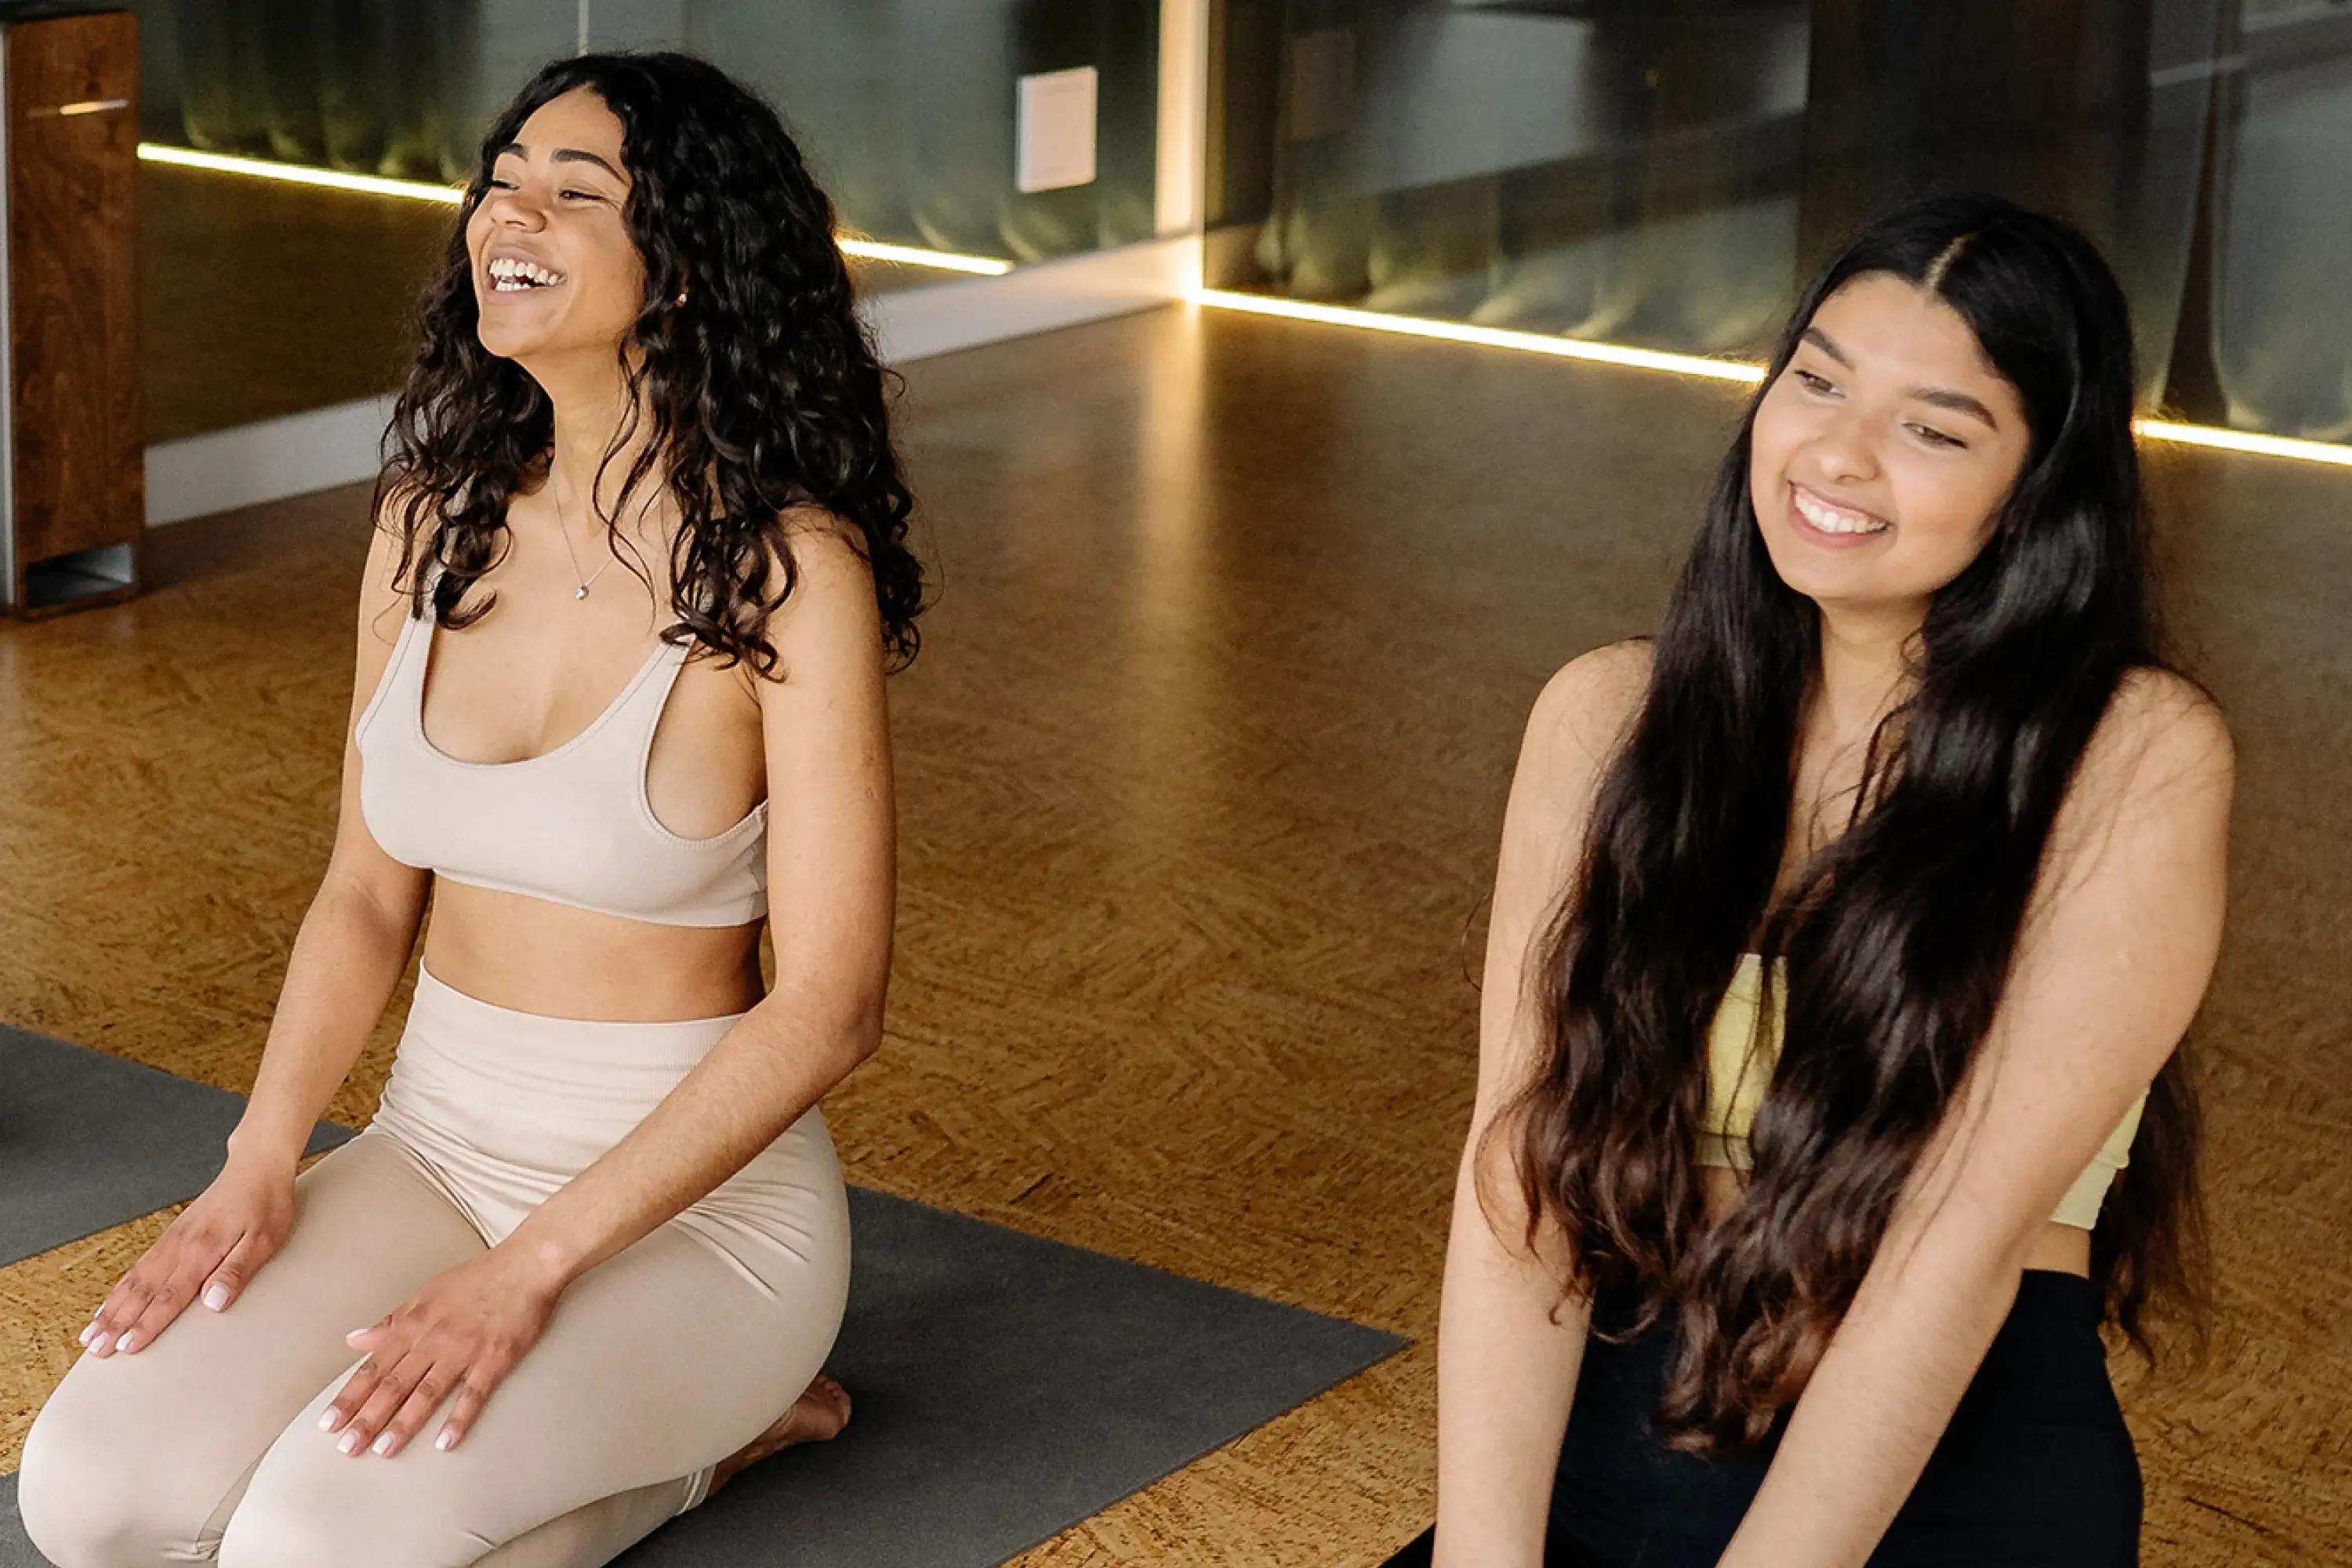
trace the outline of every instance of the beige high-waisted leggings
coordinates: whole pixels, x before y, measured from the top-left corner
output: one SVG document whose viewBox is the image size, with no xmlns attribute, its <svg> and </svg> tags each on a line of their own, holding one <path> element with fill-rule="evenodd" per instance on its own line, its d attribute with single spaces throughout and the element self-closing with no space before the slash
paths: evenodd
<svg viewBox="0 0 2352 1568">
<path fill-rule="evenodd" d="M 225 1568 L 584 1568 L 604 1563 L 705 1494 L 712 1467 L 782 1415 L 821 1368 L 844 1315 L 850 1258 L 845 1186 L 821 1114 L 814 1109 L 732 1180 L 566 1290 L 543 1337 L 495 1393 L 466 1442 L 449 1453 L 432 1447 L 437 1418 L 395 1458 L 341 1455 L 319 1418 L 358 1360 L 342 1337 L 398 1307 L 425 1279 L 478 1255 L 635 1126 L 734 1021 L 730 1018 L 649 1025 L 562 1020 L 499 1009 L 423 976 L 378 1116 L 366 1131 L 301 1174 L 291 1237 L 225 1313 L 192 1306 L 146 1349 L 74 1365 L 28 1434 L 19 1479 L 19 1509 L 32 1542 L 60 1568 L 125 1568 L 215 1560 Z"/>
</svg>

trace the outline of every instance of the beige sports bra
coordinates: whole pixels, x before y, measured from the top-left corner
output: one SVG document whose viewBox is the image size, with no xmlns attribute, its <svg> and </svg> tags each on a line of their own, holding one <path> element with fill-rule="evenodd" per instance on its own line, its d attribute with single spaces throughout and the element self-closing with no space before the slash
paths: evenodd
<svg viewBox="0 0 2352 1568">
<path fill-rule="evenodd" d="M 404 621 L 378 688 L 358 721 L 353 736 L 362 762 L 360 801 L 362 819 L 379 845 L 396 860 L 455 882 L 661 925 L 721 928 L 757 921 L 766 913 L 766 801 L 719 836 L 693 839 L 672 833 L 656 818 L 646 794 L 646 769 L 656 728 L 689 649 L 661 643 L 606 710 L 574 738 L 539 756 L 504 763 L 468 763 L 446 755 L 426 740 L 423 725 L 423 691 L 435 628 L 429 616 Z"/>
</svg>

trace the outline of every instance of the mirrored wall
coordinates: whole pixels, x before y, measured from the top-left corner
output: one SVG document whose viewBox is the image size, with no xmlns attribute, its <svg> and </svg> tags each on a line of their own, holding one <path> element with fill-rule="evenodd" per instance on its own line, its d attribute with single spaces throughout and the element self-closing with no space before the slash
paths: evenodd
<svg viewBox="0 0 2352 1568">
<path fill-rule="evenodd" d="M 1153 234 L 1159 7 L 1152 0 L 131 0 L 142 27 L 142 135 L 152 144 L 440 185 L 467 178 L 487 121 L 539 66 L 583 47 L 684 47 L 720 63 L 775 102 L 833 195 L 847 229 L 877 241 L 1019 266 L 1144 240 Z M 378 395 L 398 384 L 409 351 L 408 315 L 449 237 L 453 209 L 424 201 L 149 162 L 142 166 L 148 440 L 168 440 Z M 1026 76 L 1089 67 L 1097 73 L 1092 180 L 1024 194 L 1015 179 L 1017 82 Z M 904 263 L 861 263 L 861 281 L 877 291 L 969 278 L 969 273 Z"/>
<path fill-rule="evenodd" d="M 1213 282 L 1308 300 L 1702 354 L 1759 355 L 1805 275 L 1852 226 L 1912 194 L 1944 188 L 1987 188 L 2073 217 L 2099 241 L 2126 283 L 2136 312 L 2144 395 L 2190 417 L 2278 434 L 2352 440 L 2352 5 L 2341 0 L 1227 0 L 1216 22 L 1210 263 Z"/>
</svg>

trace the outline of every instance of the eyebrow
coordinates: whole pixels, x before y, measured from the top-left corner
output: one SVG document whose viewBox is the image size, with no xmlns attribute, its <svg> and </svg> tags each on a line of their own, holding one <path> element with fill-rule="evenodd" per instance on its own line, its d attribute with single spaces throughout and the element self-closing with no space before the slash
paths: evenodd
<svg viewBox="0 0 2352 1568">
<path fill-rule="evenodd" d="M 559 148 L 550 155 L 553 163 L 583 163 L 593 165 L 623 183 L 627 183 L 627 175 L 597 154 L 582 149 Z M 510 142 L 499 149 L 494 157 L 503 157 L 510 154 L 529 158 L 530 149 L 519 142 Z"/>
<path fill-rule="evenodd" d="M 1999 430 L 1999 423 L 1988 406 L 1976 397 L 1955 390 L 1933 387 L 1914 387 L 1906 390 L 1906 397 L 1976 418 L 1990 428 Z M 1818 327 L 1809 326 L 1802 334 L 1802 341 L 1812 345 L 1843 367 L 1851 370 L 1855 368 L 1853 360 L 1838 344 Z"/>
</svg>

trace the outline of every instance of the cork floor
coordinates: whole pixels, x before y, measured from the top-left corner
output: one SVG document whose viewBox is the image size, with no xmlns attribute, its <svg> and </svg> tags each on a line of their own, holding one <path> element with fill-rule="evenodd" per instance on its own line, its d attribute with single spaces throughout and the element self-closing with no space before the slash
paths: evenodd
<svg viewBox="0 0 2352 1568">
<path fill-rule="evenodd" d="M 1736 404 L 1717 385 L 1332 329 L 1170 310 L 910 366 L 901 426 L 941 588 L 920 660 L 893 686 L 902 810 L 902 916 L 887 1046 L 827 1106 L 852 1178 L 887 1191 L 1413 1336 L 1416 1347 L 1026 1554 L 1024 1564 L 1374 1564 L 1433 1508 L 1433 1345 L 1449 1180 L 1470 1097 L 1481 907 L 1518 724 L 1541 679 L 1569 656 L 1653 620 Z M 2214 1567 L 2352 1561 L 2352 472 L 2163 449 L 2151 455 L 2183 652 L 2231 712 L 2242 753 L 2231 921 L 2222 968 L 2200 1025 L 2221 1319 L 2209 1359 L 2147 1376 L 2117 1363 L 2148 1479 L 2147 1561 Z M 350 489 L 158 532 L 149 595 L 130 605 L 0 631 L 0 1018 L 237 1089 L 248 1085 L 288 945 L 328 847 L 364 494 Z M 58 1376 L 90 1305 L 168 1217 L 157 1215 L 0 1270 L 0 1471 Z M 389 1019 L 331 1114 L 354 1123 L 369 1112 L 396 1028 Z"/>
</svg>

